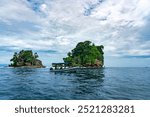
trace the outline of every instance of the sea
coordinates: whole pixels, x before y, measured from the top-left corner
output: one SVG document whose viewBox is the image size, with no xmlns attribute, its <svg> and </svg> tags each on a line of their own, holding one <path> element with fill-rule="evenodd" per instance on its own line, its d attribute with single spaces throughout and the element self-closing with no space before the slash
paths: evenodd
<svg viewBox="0 0 150 117">
<path fill-rule="evenodd" d="M 136 68 L 136 67 L 131 68 L 125 67 L 108 67 L 97 69 L 94 73 L 92 68 L 91 72 L 87 71 L 82 71 L 78 73 L 72 73 L 52 72 L 47 68 L 10 68 L 4 65 L 0 65 L 0 100 L 150 100 L 150 67 L 140 67 Z"/>
</svg>

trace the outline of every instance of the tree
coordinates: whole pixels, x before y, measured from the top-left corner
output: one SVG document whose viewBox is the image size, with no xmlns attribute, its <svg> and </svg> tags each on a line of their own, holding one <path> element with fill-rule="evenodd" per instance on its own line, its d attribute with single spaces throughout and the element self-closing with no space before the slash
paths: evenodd
<svg viewBox="0 0 150 117">
<path fill-rule="evenodd" d="M 34 57 L 35 59 L 39 57 L 37 53 L 34 53 Z"/>
<path fill-rule="evenodd" d="M 12 59 L 9 61 L 13 61 L 13 64 L 11 65 L 17 66 L 18 59 L 18 55 L 17 52 L 15 52 Z"/>
<path fill-rule="evenodd" d="M 65 63 L 69 64 L 71 66 L 94 66 L 92 65 L 96 64 L 96 60 L 97 60 L 101 61 L 102 65 L 100 66 L 103 66 L 103 54 L 104 54 L 103 50 L 104 46 L 103 45 L 99 46 L 95 46 L 95 44 L 93 44 L 89 41 L 84 41 L 86 42 L 79 42 L 76 46 L 72 51 L 68 53 L 68 57 L 67 57 L 63 59 Z"/>
<path fill-rule="evenodd" d="M 103 57 L 104 53 L 103 51 L 104 47 L 103 45 L 99 45 L 101 46 L 97 46 L 98 51 L 100 52 L 100 57 L 99 55 L 98 60 L 101 60 L 103 65 L 104 63 L 104 55 Z"/>
<path fill-rule="evenodd" d="M 14 62 L 11 64 L 11 65 L 15 67 L 19 66 L 34 65 L 35 65 L 38 57 L 39 57 L 37 53 L 35 53 L 33 54 L 32 50 L 21 50 L 19 53 L 15 52 L 12 59 L 10 61 Z"/>
</svg>

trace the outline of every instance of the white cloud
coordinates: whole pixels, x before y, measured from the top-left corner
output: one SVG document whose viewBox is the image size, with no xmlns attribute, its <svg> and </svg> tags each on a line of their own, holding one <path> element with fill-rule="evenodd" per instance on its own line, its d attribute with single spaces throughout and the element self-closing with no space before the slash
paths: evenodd
<svg viewBox="0 0 150 117">
<path fill-rule="evenodd" d="M 10 1 L 6 0 L 2 0 L 0 3 L 1 7 L 0 14 L 0 21 L 12 23 L 12 21 L 21 22 L 31 22 L 37 25 L 38 30 L 34 31 L 30 28 L 24 30 L 24 37 L 19 34 L 14 37 L 8 37 L 4 39 L 1 37 L 1 45 L 6 45 L 15 46 L 19 48 L 28 48 L 44 50 L 48 49 L 52 49 L 57 50 L 63 52 L 67 52 L 75 46 L 79 41 L 90 40 L 97 44 L 103 44 L 105 47 L 105 51 L 106 55 L 116 56 L 129 55 L 141 55 L 142 51 L 144 55 L 149 55 L 149 50 L 150 50 L 148 41 L 142 40 L 139 36 L 138 30 L 144 27 L 148 21 L 146 17 L 148 17 L 150 13 L 150 1 L 148 0 L 113 0 L 108 0 L 101 2 L 98 0 L 69 0 L 67 1 L 63 0 L 59 0 L 53 1 L 45 0 L 39 7 L 40 12 L 34 11 L 25 0 L 14 0 Z M 87 10 L 89 13 L 88 15 L 84 15 Z"/>
<path fill-rule="evenodd" d="M 11 22 L 13 20 L 22 22 L 21 21 L 27 22 L 25 21 L 32 22 L 37 22 L 39 19 L 40 18 L 33 10 L 28 7 L 25 1 L 26 0 L 10 0 L 12 1 L 8 0 L 10 1 L 6 0 L 1 0 L 0 3 L 1 7 L 0 14 L 0 20 L 3 21 L 7 21 Z"/>
</svg>

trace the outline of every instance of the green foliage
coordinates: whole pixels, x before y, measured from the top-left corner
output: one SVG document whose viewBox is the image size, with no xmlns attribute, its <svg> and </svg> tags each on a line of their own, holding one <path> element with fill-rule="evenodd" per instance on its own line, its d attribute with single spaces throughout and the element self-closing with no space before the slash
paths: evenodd
<svg viewBox="0 0 150 117">
<path fill-rule="evenodd" d="M 89 41 L 84 41 L 86 42 L 79 42 L 76 46 L 72 51 L 68 53 L 68 57 L 67 57 L 63 59 L 65 63 L 69 65 L 70 66 L 92 66 L 96 64 L 97 64 L 96 61 L 96 60 L 102 63 L 100 66 L 103 66 L 104 61 L 104 57 L 103 56 L 104 52 L 103 51 L 104 47 L 103 45 L 99 46 L 96 46 Z"/>
<path fill-rule="evenodd" d="M 36 53 L 33 54 L 32 50 L 21 50 L 19 53 L 15 52 L 12 59 L 10 61 L 14 62 L 10 65 L 15 66 L 17 67 L 18 66 L 23 66 L 27 64 L 34 65 L 35 65 L 36 59 L 38 58 L 38 54 Z"/>
<path fill-rule="evenodd" d="M 104 47 L 103 45 L 99 45 L 101 46 L 96 46 L 99 52 L 100 52 L 100 57 L 99 55 L 98 60 L 101 60 L 103 65 L 104 63 L 104 55 L 103 57 L 104 53 L 103 51 Z"/>
</svg>

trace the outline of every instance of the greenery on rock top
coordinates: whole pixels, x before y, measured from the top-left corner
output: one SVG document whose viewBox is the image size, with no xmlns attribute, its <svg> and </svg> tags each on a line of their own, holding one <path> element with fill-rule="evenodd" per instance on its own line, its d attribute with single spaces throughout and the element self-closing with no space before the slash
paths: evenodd
<svg viewBox="0 0 150 117">
<path fill-rule="evenodd" d="M 43 67 L 42 62 L 41 61 L 37 59 L 39 57 L 37 53 L 35 53 L 33 54 L 32 50 L 21 50 L 19 53 L 15 52 L 12 59 L 9 61 L 13 61 L 12 62 L 10 66 L 14 67 L 29 66 Z"/>
<path fill-rule="evenodd" d="M 62 59 L 64 60 L 64 62 L 69 66 L 86 66 L 84 67 L 91 66 L 96 66 L 100 67 L 98 66 L 102 67 L 104 64 L 104 53 L 103 51 L 104 47 L 103 45 L 97 46 L 96 46 L 92 43 L 90 41 L 87 41 L 83 42 L 79 42 L 74 49 L 70 52 L 69 52 L 67 57 Z"/>
</svg>

